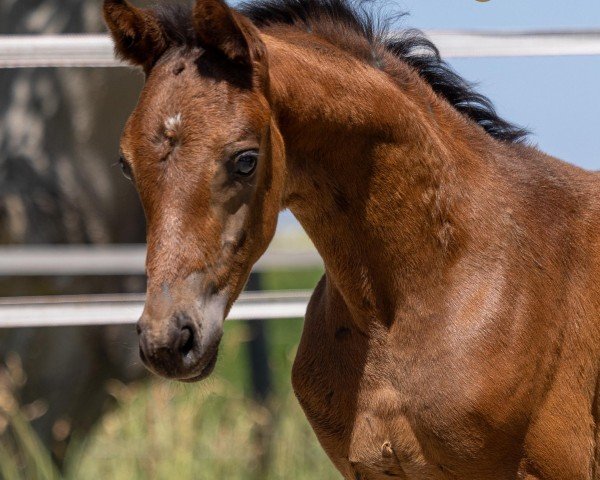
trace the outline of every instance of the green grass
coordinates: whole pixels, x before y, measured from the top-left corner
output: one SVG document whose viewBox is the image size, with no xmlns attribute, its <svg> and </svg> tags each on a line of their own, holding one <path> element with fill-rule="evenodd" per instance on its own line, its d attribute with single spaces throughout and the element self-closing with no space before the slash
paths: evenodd
<svg viewBox="0 0 600 480">
<path fill-rule="evenodd" d="M 198 384 L 186 385 L 156 379 L 126 386 L 114 380 L 107 386 L 116 400 L 117 408 L 103 418 L 92 434 L 82 441 L 75 440 L 68 453 L 64 478 L 81 480 L 112 479 L 116 480 L 157 479 L 228 479 L 233 480 L 318 479 L 327 480 L 340 478 L 319 445 L 291 390 L 290 372 L 302 328 L 302 320 L 266 321 L 269 343 L 269 360 L 273 376 L 273 395 L 265 406 L 256 403 L 251 399 L 246 345 L 248 341 L 247 325 L 241 322 L 227 322 L 216 371 L 208 380 Z M 58 475 L 31 430 L 18 414 L 12 420 L 20 425 L 20 440 L 17 453 L 0 446 L 0 465 L 3 479 L 56 479 Z M 302 272 L 271 272 L 263 277 L 264 289 L 313 288 L 322 273 L 317 271 Z"/>
</svg>

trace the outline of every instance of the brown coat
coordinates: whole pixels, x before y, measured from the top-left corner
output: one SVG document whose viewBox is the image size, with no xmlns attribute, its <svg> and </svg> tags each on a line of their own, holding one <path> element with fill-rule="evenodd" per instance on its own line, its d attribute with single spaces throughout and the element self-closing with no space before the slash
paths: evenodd
<svg viewBox="0 0 600 480">
<path fill-rule="evenodd" d="M 346 479 L 598 479 L 598 360 L 600 185 L 597 176 L 548 156 L 520 141 L 522 132 L 496 116 L 491 105 L 448 69 L 420 36 L 389 43 L 340 0 L 273 1 L 233 11 L 219 0 L 198 0 L 192 11 L 137 10 L 121 0 L 105 1 L 105 15 L 120 55 L 146 69 L 147 81 L 138 106 L 126 126 L 122 142 L 123 164 L 135 179 L 148 219 L 148 302 L 139 325 L 143 361 L 157 373 L 188 382 L 204 378 L 212 369 L 225 315 L 241 289 L 251 267 L 270 242 L 279 209 L 290 208 L 325 259 L 326 272 L 311 300 L 292 378 L 295 392 L 324 449 Z M 431 50 L 425 59 L 415 53 L 417 47 Z"/>
</svg>

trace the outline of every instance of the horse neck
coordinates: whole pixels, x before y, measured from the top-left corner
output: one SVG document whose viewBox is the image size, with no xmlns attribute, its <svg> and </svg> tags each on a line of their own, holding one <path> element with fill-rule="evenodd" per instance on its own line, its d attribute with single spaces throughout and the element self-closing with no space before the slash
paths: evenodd
<svg viewBox="0 0 600 480">
<path fill-rule="evenodd" d="M 437 98 L 430 88 L 405 66 L 402 73 L 406 81 L 401 85 L 389 75 L 332 49 L 312 49 L 268 38 L 272 103 L 286 147 L 287 178 L 284 202 L 300 222 L 324 260 L 328 278 L 341 293 L 356 320 L 379 319 L 387 323 L 394 322 L 400 302 L 416 293 L 444 282 L 444 274 L 461 253 L 469 230 L 465 216 L 461 214 L 456 199 L 471 177 L 476 191 L 476 172 L 482 167 L 477 150 L 486 142 L 494 145 L 478 127 L 468 123 L 449 105 Z"/>
</svg>

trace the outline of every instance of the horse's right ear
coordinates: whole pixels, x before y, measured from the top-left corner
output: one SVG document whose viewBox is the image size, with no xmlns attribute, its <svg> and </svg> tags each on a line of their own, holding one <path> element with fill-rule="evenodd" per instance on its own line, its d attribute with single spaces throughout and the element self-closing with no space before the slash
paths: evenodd
<svg viewBox="0 0 600 480">
<path fill-rule="evenodd" d="M 113 39 L 117 56 L 135 65 L 142 66 L 147 73 L 158 57 L 166 50 L 167 46 L 161 27 L 152 11 L 135 7 L 125 0 L 104 0 L 103 9 L 104 18 Z"/>
<path fill-rule="evenodd" d="M 225 55 L 230 60 L 238 64 L 252 65 L 253 61 L 259 61 L 264 55 L 264 46 L 259 37 L 256 27 L 247 19 L 230 8 L 224 0 L 196 0 L 193 10 L 193 21 L 196 32 L 202 46 L 215 48 Z"/>
</svg>

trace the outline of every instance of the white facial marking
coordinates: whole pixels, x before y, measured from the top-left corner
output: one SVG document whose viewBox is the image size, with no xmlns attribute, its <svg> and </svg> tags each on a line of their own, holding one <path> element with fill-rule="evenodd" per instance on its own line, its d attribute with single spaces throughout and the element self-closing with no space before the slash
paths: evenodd
<svg viewBox="0 0 600 480">
<path fill-rule="evenodd" d="M 172 137 L 176 136 L 178 130 L 181 125 L 182 119 L 181 113 L 177 113 L 177 114 L 168 118 L 167 119 L 164 124 L 165 132 L 168 137 Z"/>
</svg>

